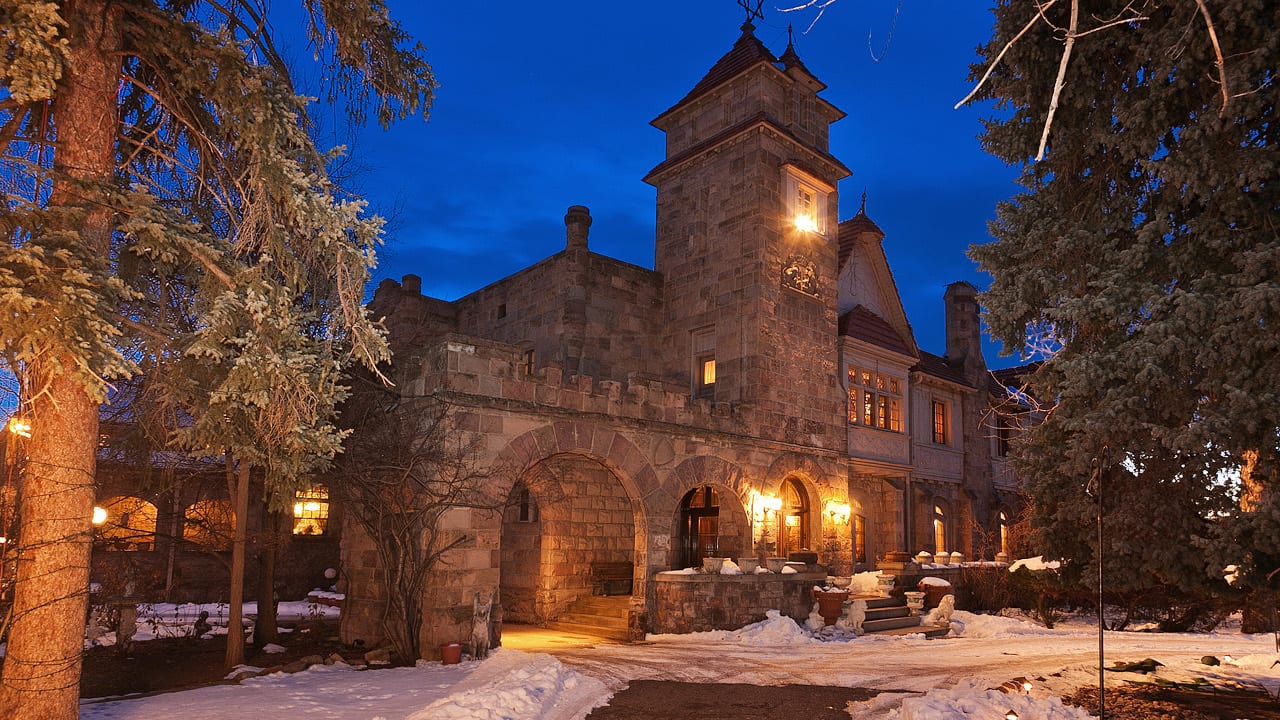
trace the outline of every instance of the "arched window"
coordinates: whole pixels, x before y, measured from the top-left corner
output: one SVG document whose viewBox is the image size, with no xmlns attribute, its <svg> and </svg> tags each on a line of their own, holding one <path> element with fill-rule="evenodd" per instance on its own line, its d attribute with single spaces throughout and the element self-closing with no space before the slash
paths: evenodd
<svg viewBox="0 0 1280 720">
<path fill-rule="evenodd" d="M 710 486 L 700 486 L 688 492 L 681 501 L 680 512 L 680 567 L 700 567 L 704 557 L 717 557 L 719 546 L 718 530 L 719 518 L 719 504 L 717 492 Z"/>
<path fill-rule="evenodd" d="M 225 500 L 200 500 L 187 507 L 184 516 L 183 539 L 201 545 L 207 549 L 224 550 L 230 549 L 234 527 L 234 512 L 229 502 Z"/>
<path fill-rule="evenodd" d="M 782 527 L 780 536 L 779 553 L 780 557 L 788 557 L 790 553 L 809 549 L 809 505 L 806 493 L 798 481 L 791 477 L 782 483 L 782 506 L 781 515 Z"/>
<path fill-rule="evenodd" d="M 101 505 L 107 512 L 106 518 L 99 531 L 99 537 L 108 543 L 110 548 L 123 550 L 151 550 L 156 537 L 157 509 L 155 505 L 141 498 L 129 496 L 122 496 L 109 499 Z"/>
<path fill-rule="evenodd" d="M 940 502 L 935 502 L 933 509 L 933 525 L 935 552 L 945 552 L 948 546 L 947 518 L 945 506 Z"/>
</svg>

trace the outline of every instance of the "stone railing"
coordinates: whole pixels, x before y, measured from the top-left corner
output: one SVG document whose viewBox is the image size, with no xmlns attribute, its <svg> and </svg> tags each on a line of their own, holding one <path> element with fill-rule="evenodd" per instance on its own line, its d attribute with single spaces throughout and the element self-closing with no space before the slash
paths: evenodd
<svg viewBox="0 0 1280 720">
<path fill-rule="evenodd" d="M 721 629 L 735 629 L 765 619 L 767 610 L 775 609 L 799 622 L 804 622 L 813 606 L 812 587 L 826 582 L 826 571 L 789 574 L 770 573 L 733 575 L 669 572 L 658 573 L 653 577 L 654 605 L 650 614 L 654 618 L 652 631 L 656 633 L 682 633 Z"/>
</svg>

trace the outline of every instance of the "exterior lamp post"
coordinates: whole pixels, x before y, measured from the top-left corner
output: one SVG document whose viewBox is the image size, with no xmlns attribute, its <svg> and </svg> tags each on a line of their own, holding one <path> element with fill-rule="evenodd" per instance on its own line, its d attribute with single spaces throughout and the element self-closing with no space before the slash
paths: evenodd
<svg viewBox="0 0 1280 720">
<path fill-rule="evenodd" d="M 1105 720 L 1104 637 L 1105 622 L 1104 617 L 1104 582 L 1103 563 L 1104 553 L 1103 542 L 1104 532 L 1103 517 L 1104 509 L 1102 487 L 1102 475 L 1109 462 L 1109 446 L 1104 444 L 1100 452 L 1092 458 L 1090 479 L 1086 489 L 1088 495 L 1096 499 L 1097 505 L 1097 558 L 1098 575 L 1097 602 L 1098 624 L 1098 678 L 1099 700 L 1099 720 Z"/>
</svg>

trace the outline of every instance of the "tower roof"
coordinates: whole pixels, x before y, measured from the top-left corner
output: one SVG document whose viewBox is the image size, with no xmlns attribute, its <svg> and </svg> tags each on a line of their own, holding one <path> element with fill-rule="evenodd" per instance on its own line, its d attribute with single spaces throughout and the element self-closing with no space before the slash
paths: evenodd
<svg viewBox="0 0 1280 720">
<path fill-rule="evenodd" d="M 741 26 L 742 34 L 727 54 L 721 57 L 685 97 L 659 116 L 661 117 L 694 100 L 716 87 L 756 65 L 763 63 L 776 67 L 778 60 L 754 34 L 754 26 L 748 21 Z"/>
</svg>

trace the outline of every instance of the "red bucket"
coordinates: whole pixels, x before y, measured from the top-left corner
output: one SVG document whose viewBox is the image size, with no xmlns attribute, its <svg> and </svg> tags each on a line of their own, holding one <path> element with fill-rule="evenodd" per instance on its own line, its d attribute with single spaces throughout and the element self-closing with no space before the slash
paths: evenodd
<svg viewBox="0 0 1280 720">
<path fill-rule="evenodd" d="M 462 648 L 462 644 L 455 642 L 440 645 L 442 664 L 447 665 L 457 664 L 461 662 Z"/>
</svg>

